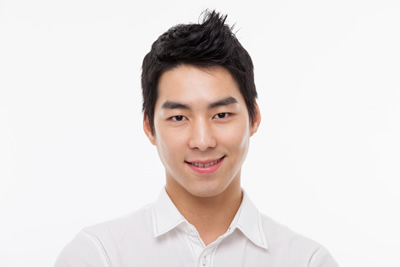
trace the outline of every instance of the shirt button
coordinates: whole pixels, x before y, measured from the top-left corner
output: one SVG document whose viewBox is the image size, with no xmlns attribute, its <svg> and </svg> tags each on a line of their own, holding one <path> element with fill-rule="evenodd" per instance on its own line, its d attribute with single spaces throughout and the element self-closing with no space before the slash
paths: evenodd
<svg viewBox="0 0 400 267">
<path fill-rule="evenodd" d="M 203 256 L 203 258 L 202 262 L 203 266 L 206 266 L 208 262 L 208 261 L 206 257 L 207 256 Z"/>
</svg>

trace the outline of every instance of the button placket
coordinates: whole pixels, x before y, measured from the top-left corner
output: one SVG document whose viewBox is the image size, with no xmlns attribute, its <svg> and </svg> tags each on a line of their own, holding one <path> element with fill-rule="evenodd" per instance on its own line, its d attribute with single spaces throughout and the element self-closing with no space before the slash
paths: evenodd
<svg viewBox="0 0 400 267">
<path fill-rule="evenodd" d="M 212 253 L 213 250 L 209 248 L 207 249 L 205 249 L 200 256 L 198 263 L 198 266 L 201 267 L 208 267 L 212 265 L 211 263 Z"/>
<path fill-rule="evenodd" d="M 208 262 L 207 256 L 203 255 L 205 256 L 202 256 L 202 261 L 201 259 L 202 265 L 203 266 L 207 266 Z"/>
</svg>

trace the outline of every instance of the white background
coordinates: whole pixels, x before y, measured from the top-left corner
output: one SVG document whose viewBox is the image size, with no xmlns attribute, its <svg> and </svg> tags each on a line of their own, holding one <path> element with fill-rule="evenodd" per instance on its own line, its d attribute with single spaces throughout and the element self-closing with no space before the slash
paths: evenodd
<svg viewBox="0 0 400 267">
<path fill-rule="evenodd" d="M 337 1 L 267 1 L 262 4 L 249 1 L 140 1 L 106 1 L 84 0 L 57 1 L 0 0 L 0 267 L 52 266 L 60 251 L 81 228 L 126 214 L 155 200 L 164 183 L 163 169 L 155 149 L 148 141 L 142 131 L 140 73 L 142 60 L 154 40 L 171 26 L 178 23 L 197 22 L 200 13 L 207 7 L 229 14 L 228 24 L 236 24 L 237 36 L 253 58 L 260 105 L 263 118 L 259 131 L 252 139 L 252 145 L 242 173 L 243 186 L 262 212 L 326 246 L 342 266 L 383 267 L 400 266 L 399 194 L 400 160 L 400 1 L 341 0 Z"/>
</svg>

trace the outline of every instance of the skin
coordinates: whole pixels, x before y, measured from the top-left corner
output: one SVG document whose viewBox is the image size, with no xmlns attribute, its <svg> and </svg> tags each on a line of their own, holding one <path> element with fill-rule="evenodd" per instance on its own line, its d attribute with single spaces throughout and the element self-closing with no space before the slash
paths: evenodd
<svg viewBox="0 0 400 267">
<path fill-rule="evenodd" d="M 155 130 L 152 134 L 148 119 L 144 117 L 143 128 L 151 143 L 156 146 L 161 160 L 165 167 L 166 179 L 166 191 L 180 212 L 198 231 L 205 245 L 214 241 L 227 230 L 240 205 L 242 197 L 240 182 L 241 168 L 248 151 L 250 138 L 257 130 L 261 119 L 257 103 L 255 120 L 250 124 L 247 107 L 235 81 L 227 70 L 222 67 L 201 68 L 189 65 L 181 65 L 163 73 L 159 81 L 159 95 L 155 106 L 154 125 Z M 193 163 L 210 163 L 221 159 L 218 168 L 193 167 Z"/>
</svg>

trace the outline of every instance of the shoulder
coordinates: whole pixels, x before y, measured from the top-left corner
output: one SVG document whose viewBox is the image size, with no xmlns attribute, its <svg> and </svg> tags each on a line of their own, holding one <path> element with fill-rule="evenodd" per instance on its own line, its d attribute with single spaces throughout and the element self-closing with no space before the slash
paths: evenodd
<svg viewBox="0 0 400 267">
<path fill-rule="evenodd" d="M 102 243 L 113 242 L 118 242 L 125 238 L 128 235 L 134 235 L 137 233 L 152 233 L 152 205 L 148 205 L 144 207 L 144 208 L 122 217 L 84 228 L 82 231 L 90 235 L 94 238 L 99 239 Z"/>
<path fill-rule="evenodd" d="M 82 229 L 62 251 L 59 256 L 55 265 L 57 267 L 78 267 L 85 266 L 102 267 L 111 266 L 117 260 L 116 256 L 125 250 L 129 250 L 129 243 L 133 240 L 138 240 L 132 244 L 138 244 L 143 240 L 151 238 L 152 234 L 152 205 L 148 205 L 143 208 L 128 215 L 119 218 L 94 225 Z"/>
<path fill-rule="evenodd" d="M 326 248 L 317 242 L 294 231 L 282 224 L 260 213 L 261 222 L 268 245 L 268 250 L 271 252 L 281 254 L 281 256 L 286 257 L 295 265 L 292 266 L 314 266 L 335 267 L 339 266 L 337 264 Z"/>
<path fill-rule="evenodd" d="M 292 230 L 285 225 L 282 224 L 267 216 L 260 214 L 261 218 L 261 222 L 268 242 L 269 247 L 280 246 L 284 245 L 288 248 L 292 248 L 292 247 L 296 248 L 298 247 L 303 249 L 314 250 L 321 246 L 320 244 Z"/>
</svg>

